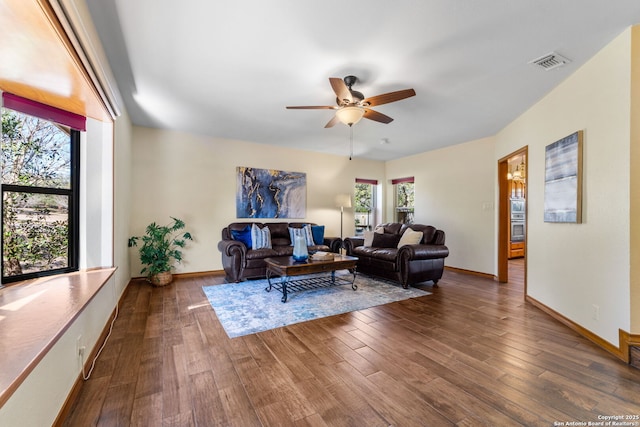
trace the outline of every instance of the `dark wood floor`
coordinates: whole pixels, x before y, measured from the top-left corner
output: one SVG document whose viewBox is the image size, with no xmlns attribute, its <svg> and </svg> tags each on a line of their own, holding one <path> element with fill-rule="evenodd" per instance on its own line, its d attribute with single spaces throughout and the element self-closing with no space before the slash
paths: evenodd
<svg viewBox="0 0 640 427">
<path fill-rule="evenodd" d="M 72 426 L 196 426 L 415 426 L 516 426 L 551 426 L 555 423 L 599 421 L 599 416 L 640 415 L 640 371 L 624 364 L 523 300 L 522 261 L 516 261 L 511 267 L 511 284 L 501 284 L 487 279 L 446 270 L 439 288 L 424 287 L 431 295 L 229 340 L 200 287 L 222 282 L 222 277 L 184 278 L 163 289 L 137 283 L 127 292 L 114 330 L 90 380 L 86 381 L 65 425 Z"/>
</svg>

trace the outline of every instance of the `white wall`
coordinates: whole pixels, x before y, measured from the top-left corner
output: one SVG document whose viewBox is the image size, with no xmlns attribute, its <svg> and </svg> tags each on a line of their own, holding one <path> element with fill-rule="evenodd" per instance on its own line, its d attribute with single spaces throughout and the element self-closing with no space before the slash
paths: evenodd
<svg viewBox="0 0 640 427">
<path fill-rule="evenodd" d="M 149 222 L 168 223 L 171 216 L 183 219 L 195 240 L 187 244 L 183 263 L 177 265 L 176 273 L 222 270 L 221 255 L 217 248 L 222 229 L 230 223 L 243 220 L 236 218 L 236 167 L 240 166 L 301 172 L 307 173 L 307 200 L 306 219 L 257 219 L 262 222 L 275 221 L 307 221 L 325 225 L 325 236 L 340 236 L 340 210 L 334 206 L 335 196 L 341 193 L 353 194 L 356 177 L 384 181 L 384 162 L 356 159 L 350 161 L 348 157 L 323 154 L 241 141 L 218 139 L 180 132 L 162 130 L 133 126 L 131 235 L 141 236 Z M 354 234 L 353 209 L 346 209 L 344 216 L 344 236 Z M 140 276 L 141 267 L 136 248 L 131 248 L 130 255 L 133 276 Z"/>
<path fill-rule="evenodd" d="M 131 277 L 131 271 L 129 259 L 129 249 L 127 245 L 130 234 L 132 188 L 131 184 L 132 168 L 132 126 L 127 112 L 123 111 L 121 116 L 115 121 L 114 140 L 114 164 L 113 168 L 114 202 L 113 206 L 114 218 L 114 245 L 113 249 L 114 263 L 117 267 L 115 284 L 118 298 L 122 295 Z"/>
<path fill-rule="evenodd" d="M 529 145 L 527 192 L 528 202 L 527 279 L 529 295 L 604 339 L 618 346 L 618 328 L 629 331 L 629 302 L 630 294 L 629 271 L 629 187 L 630 115 L 630 29 L 612 42 L 581 68 L 529 110 L 496 135 L 496 159 L 500 158 L 523 146 Z M 583 224 L 560 224 L 543 222 L 545 146 L 578 130 L 584 130 L 583 189 Z M 599 320 L 594 320 L 594 305 L 599 306 Z"/>
<path fill-rule="evenodd" d="M 391 179 L 413 176 L 415 184 L 415 222 L 434 226 L 446 232 L 446 244 L 450 251 L 450 255 L 445 261 L 446 265 L 467 270 L 495 275 L 495 261 L 496 251 L 494 190 L 496 181 L 495 172 L 498 163 L 494 158 L 494 138 L 485 138 L 474 141 L 387 162 L 386 166 L 387 190 L 387 215 L 391 220 L 393 208 L 393 189 L 391 183 Z"/>
<path fill-rule="evenodd" d="M 112 239 L 113 229 L 113 176 L 112 171 L 113 155 L 113 130 L 111 124 L 107 125 L 91 118 L 87 118 L 87 131 L 81 134 L 80 154 L 81 158 L 80 182 L 80 269 L 109 266 L 113 265 Z"/>
</svg>

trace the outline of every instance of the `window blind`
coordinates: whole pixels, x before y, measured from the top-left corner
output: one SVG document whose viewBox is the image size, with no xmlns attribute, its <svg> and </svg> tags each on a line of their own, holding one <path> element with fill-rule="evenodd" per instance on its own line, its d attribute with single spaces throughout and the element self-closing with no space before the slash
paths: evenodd
<svg viewBox="0 0 640 427">
<path fill-rule="evenodd" d="M 31 100 L 9 93 L 3 91 L 2 95 L 4 107 L 26 114 L 61 124 L 80 131 L 86 131 L 86 118 L 83 116 Z"/>
<path fill-rule="evenodd" d="M 401 183 L 414 183 L 414 177 L 405 177 L 403 178 L 394 179 L 391 181 L 393 185 L 395 185 Z"/>
<path fill-rule="evenodd" d="M 378 181 L 377 180 L 367 179 L 356 178 L 355 182 L 357 183 L 364 184 L 378 185 Z"/>
</svg>

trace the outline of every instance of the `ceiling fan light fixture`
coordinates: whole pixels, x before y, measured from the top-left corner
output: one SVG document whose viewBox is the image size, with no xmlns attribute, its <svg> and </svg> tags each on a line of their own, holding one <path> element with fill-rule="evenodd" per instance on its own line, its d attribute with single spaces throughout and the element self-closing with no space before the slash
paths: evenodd
<svg viewBox="0 0 640 427">
<path fill-rule="evenodd" d="M 365 111 L 362 107 L 354 106 L 346 106 L 341 108 L 336 111 L 336 115 L 341 122 L 349 126 L 358 123 L 364 115 Z"/>
</svg>

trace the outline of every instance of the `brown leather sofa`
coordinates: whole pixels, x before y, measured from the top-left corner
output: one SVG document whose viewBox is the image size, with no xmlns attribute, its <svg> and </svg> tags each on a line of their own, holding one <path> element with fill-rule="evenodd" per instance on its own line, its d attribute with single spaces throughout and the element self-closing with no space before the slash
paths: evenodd
<svg viewBox="0 0 640 427">
<path fill-rule="evenodd" d="M 305 223 L 267 222 L 269 223 L 238 222 L 230 224 L 222 230 L 222 240 L 217 244 L 222 256 L 222 262 L 227 282 L 238 282 L 250 278 L 264 278 L 266 274 L 266 266 L 264 259 L 269 257 L 288 256 L 293 255 L 293 246 L 290 238 L 289 227 L 300 228 L 307 224 L 315 226 L 317 224 Z M 239 240 L 233 238 L 233 232 L 240 232 L 255 224 L 261 229 L 268 225 L 271 238 L 271 248 L 253 249 L 248 248 L 246 244 Z M 339 252 L 343 241 L 338 237 L 324 237 L 322 244 L 309 246 L 309 251 L 316 251 Z"/>
<path fill-rule="evenodd" d="M 445 244 L 445 232 L 428 225 L 412 224 L 388 223 L 379 225 L 376 229 L 383 232 L 383 236 L 374 237 L 372 246 L 364 246 L 364 238 L 348 237 L 343 240 L 347 255 L 358 257 L 357 266 L 357 272 L 378 276 L 398 282 L 405 288 L 411 285 L 431 280 L 436 288 L 444 270 L 444 259 L 449 255 L 449 251 Z M 401 237 L 410 228 L 415 231 L 423 232 L 422 240 L 417 244 L 409 244 L 398 248 L 397 245 Z"/>
</svg>

